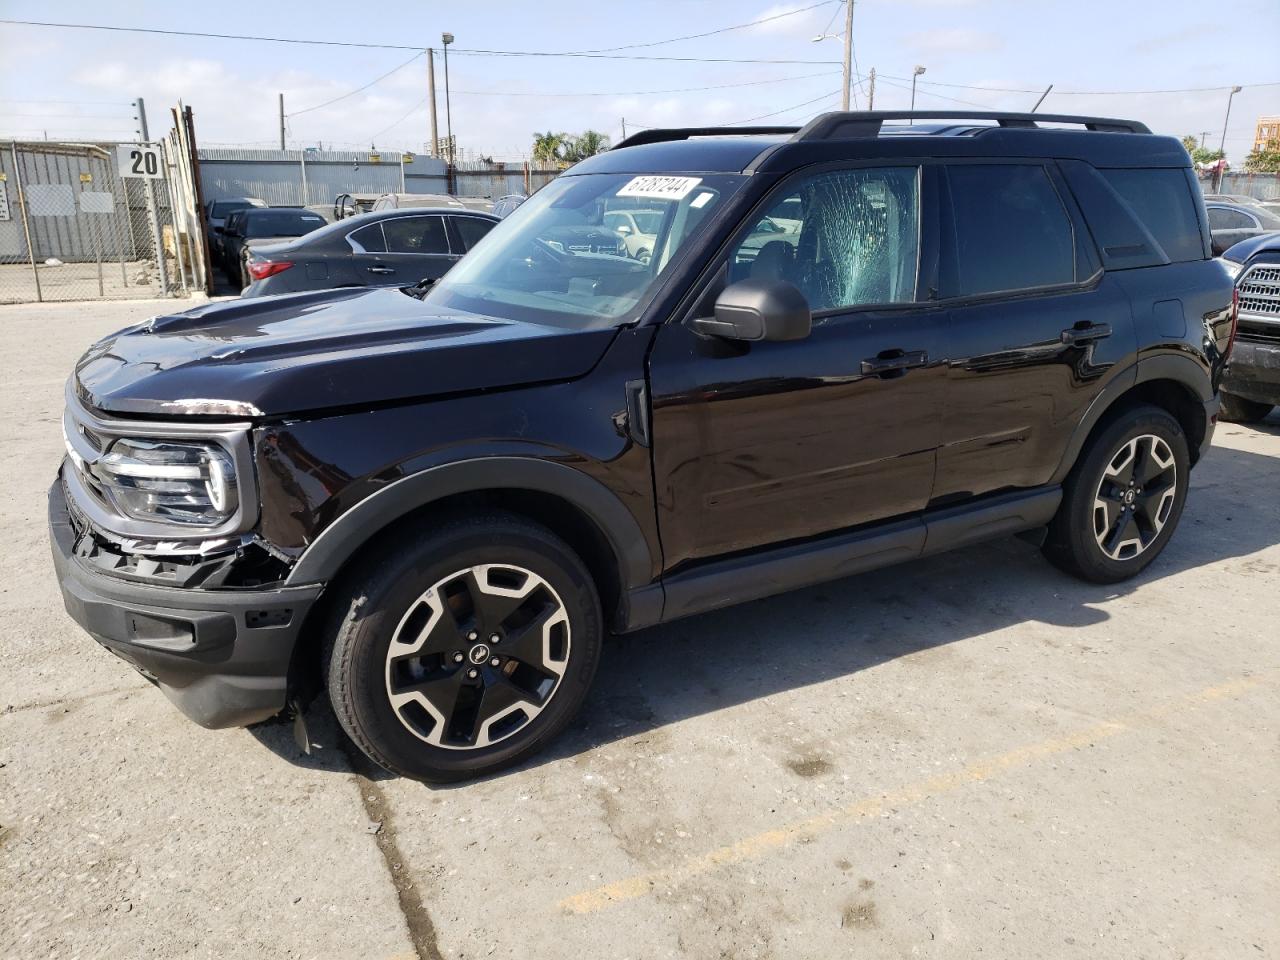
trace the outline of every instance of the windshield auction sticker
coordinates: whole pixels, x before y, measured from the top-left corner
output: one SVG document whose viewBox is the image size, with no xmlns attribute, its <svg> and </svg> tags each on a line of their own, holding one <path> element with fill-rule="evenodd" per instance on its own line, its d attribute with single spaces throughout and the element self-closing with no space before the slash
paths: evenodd
<svg viewBox="0 0 1280 960">
<path fill-rule="evenodd" d="M 617 192 L 616 196 L 621 197 L 647 198 L 677 201 L 682 199 L 701 183 L 701 178 L 690 177 L 658 176 L 649 175 L 635 177 Z"/>
</svg>

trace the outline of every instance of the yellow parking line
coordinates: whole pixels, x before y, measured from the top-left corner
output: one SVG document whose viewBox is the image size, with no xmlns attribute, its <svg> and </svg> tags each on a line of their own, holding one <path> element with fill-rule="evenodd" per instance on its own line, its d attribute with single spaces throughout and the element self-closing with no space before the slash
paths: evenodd
<svg viewBox="0 0 1280 960">
<path fill-rule="evenodd" d="M 919 802 L 988 779 L 1002 772 L 1027 766 L 1040 759 L 1086 747 L 1144 723 L 1244 692 L 1275 680 L 1279 673 L 1266 673 L 1234 680 L 1186 695 L 1150 710 L 1104 721 L 1067 736 L 1028 745 L 904 787 L 881 796 L 867 798 L 835 810 L 770 830 L 688 859 L 672 867 L 640 874 L 564 898 L 556 905 L 563 911 L 576 914 L 594 913 L 646 895 L 659 886 L 669 886 L 725 866 L 757 858 L 842 825 L 877 816 L 887 810 Z"/>
</svg>

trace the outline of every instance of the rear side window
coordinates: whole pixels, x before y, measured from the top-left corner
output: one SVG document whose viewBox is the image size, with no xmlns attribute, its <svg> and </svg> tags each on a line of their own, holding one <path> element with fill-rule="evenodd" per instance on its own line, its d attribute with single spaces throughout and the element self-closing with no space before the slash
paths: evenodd
<svg viewBox="0 0 1280 960">
<path fill-rule="evenodd" d="M 448 254 L 450 250 L 446 234 L 443 218 L 439 216 L 419 216 L 391 219 L 382 223 L 388 253 L 431 254 Z"/>
<path fill-rule="evenodd" d="M 1210 228 L 1214 230 L 1235 229 L 1257 229 L 1258 223 L 1244 212 L 1220 207 L 1212 207 L 1207 210 Z"/>
<path fill-rule="evenodd" d="M 1195 202 L 1185 172 L 1181 169 L 1099 169 L 1100 173 L 1110 185 L 1130 206 L 1173 263 L 1204 259 L 1204 251 Z"/>
<path fill-rule="evenodd" d="M 384 253 L 388 250 L 383 235 L 381 223 L 375 223 L 358 230 L 349 235 L 348 239 L 359 247 L 357 252 L 374 253 Z"/>
<path fill-rule="evenodd" d="M 492 229 L 495 224 L 490 221 L 473 217 L 454 217 L 454 222 L 462 239 L 465 249 L 469 250 Z"/>
<path fill-rule="evenodd" d="M 956 234 L 956 267 L 959 295 L 964 296 L 1072 283 L 1076 280 L 1075 247 L 1071 221 L 1045 169 L 1038 165 L 956 165 L 948 167 Z"/>
</svg>

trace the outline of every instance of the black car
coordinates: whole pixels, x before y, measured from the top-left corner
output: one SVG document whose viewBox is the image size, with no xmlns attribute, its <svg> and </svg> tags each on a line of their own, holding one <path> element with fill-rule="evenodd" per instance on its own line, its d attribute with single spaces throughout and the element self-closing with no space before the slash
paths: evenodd
<svg viewBox="0 0 1280 960">
<path fill-rule="evenodd" d="M 1280 233 L 1271 233 L 1243 241 L 1229 248 L 1222 256 L 1222 261 L 1235 280 L 1239 303 L 1238 331 L 1222 387 L 1223 418 L 1239 422 L 1252 422 L 1263 419 L 1280 403 Z"/>
<path fill-rule="evenodd" d="M 327 225 L 324 217 L 303 207 L 270 207 L 266 208 L 249 208 L 233 212 L 229 217 L 222 234 L 223 244 L 221 267 L 227 279 L 244 287 L 250 282 L 246 264 L 250 250 L 260 246 L 268 246 L 303 236 Z"/>
<path fill-rule="evenodd" d="M 1241 241 L 1280 230 L 1280 216 L 1258 205 L 1232 202 L 1207 202 L 1206 206 L 1211 234 L 1213 254 L 1217 256 Z"/>
<path fill-rule="evenodd" d="M 299 707 L 322 684 L 351 740 L 388 770 L 434 782 L 464 778 L 512 764 L 547 745 L 581 706 L 604 650 L 603 637 L 1011 533 L 1036 537 L 1049 561 L 1083 580 L 1107 585 L 1135 576 L 1158 556 L 1179 524 L 1193 467 L 1209 449 L 1235 317 L 1231 279 L 1212 258 L 1199 187 L 1182 144 L 1131 121 L 1041 115 L 882 112 L 824 114 L 802 128 L 647 130 L 575 166 L 543 188 L 430 289 L 336 290 L 204 306 L 118 332 L 88 349 L 67 385 L 67 456 L 48 498 L 55 565 L 68 611 L 98 641 L 136 666 L 190 716 L 207 727 L 252 723 Z M 661 214 L 650 262 L 556 244 L 625 199 Z"/>
<path fill-rule="evenodd" d="M 254 207 L 267 207 L 266 203 L 259 198 L 239 197 L 230 197 L 208 201 L 205 205 L 206 222 L 211 255 L 215 262 L 220 262 L 222 254 L 222 238 L 227 219 L 234 212 Z"/>
<path fill-rule="evenodd" d="M 313 231 L 290 243 L 250 248 L 244 268 L 250 283 L 242 293 L 246 298 L 337 287 L 408 285 L 439 278 L 499 222 L 496 217 L 459 208 L 408 208 L 384 210 L 347 218 Z"/>
</svg>

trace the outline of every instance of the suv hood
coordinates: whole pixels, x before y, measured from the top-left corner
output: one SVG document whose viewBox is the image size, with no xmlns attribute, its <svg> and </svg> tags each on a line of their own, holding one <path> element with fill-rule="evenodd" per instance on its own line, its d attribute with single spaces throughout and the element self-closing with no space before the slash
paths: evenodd
<svg viewBox="0 0 1280 960">
<path fill-rule="evenodd" d="M 1222 258 L 1243 264 L 1256 254 L 1261 252 L 1280 251 L 1280 231 L 1260 235 L 1240 241 L 1222 253 Z"/>
<path fill-rule="evenodd" d="M 212 304 L 175 315 L 157 317 L 98 341 L 76 364 L 75 385 L 81 401 L 104 412 L 161 415 L 183 414 L 229 417 L 275 416 L 343 406 L 385 403 L 437 395 L 578 378 L 586 374 L 601 357 L 615 334 L 612 330 L 583 332 L 457 312 L 443 314 L 393 287 L 373 290 L 334 290 Z"/>
</svg>

